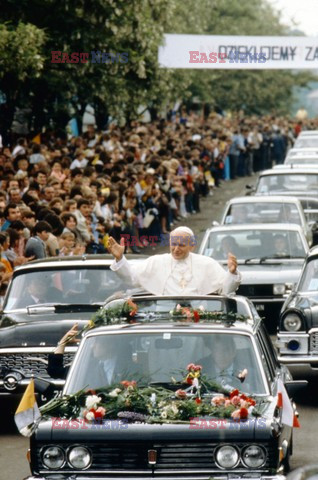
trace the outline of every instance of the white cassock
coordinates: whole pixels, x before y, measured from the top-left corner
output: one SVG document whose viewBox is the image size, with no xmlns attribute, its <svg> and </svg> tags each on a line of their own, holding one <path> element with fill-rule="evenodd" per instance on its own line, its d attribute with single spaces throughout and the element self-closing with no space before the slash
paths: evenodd
<svg viewBox="0 0 318 480">
<path fill-rule="evenodd" d="M 125 282 L 130 284 L 134 287 L 141 287 L 152 294 L 159 295 L 203 295 L 212 293 L 229 295 L 235 293 L 241 281 L 241 276 L 239 272 L 235 274 L 225 271 L 221 265 L 212 258 L 197 254 L 190 253 L 186 259 L 182 260 L 175 260 L 170 253 L 168 254 L 154 255 L 143 261 L 131 265 L 124 256 L 118 263 L 115 259 L 110 268 L 118 274 Z"/>
</svg>

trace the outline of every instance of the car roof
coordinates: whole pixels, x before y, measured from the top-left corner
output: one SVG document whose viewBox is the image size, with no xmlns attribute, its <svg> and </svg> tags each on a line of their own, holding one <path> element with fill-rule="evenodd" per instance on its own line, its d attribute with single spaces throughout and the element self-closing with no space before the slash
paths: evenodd
<svg viewBox="0 0 318 480">
<path fill-rule="evenodd" d="M 292 166 L 288 164 L 289 165 L 278 165 L 276 166 L 280 168 L 275 168 L 267 170 L 264 171 L 260 173 L 260 177 L 272 175 L 293 174 L 307 174 L 309 173 L 318 174 L 318 166 L 316 167 L 311 166 L 313 165 L 298 165 Z"/>
<path fill-rule="evenodd" d="M 296 224 L 284 224 L 272 223 L 262 224 L 252 223 L 254 224 L 248 223 L 250 224 L 239 224 L 215 226 L 206 230 L 206 233 L 222 231 L 226 231 L 226 232 L 230 231 L 243 230 L 265 230 L 263 231 L 272 230 L 276 230 L 287 231 L 285 230 L 293 231 L 297 231 L 303 234 L 303 228 Z"/>
<path fill-rule="evenodd" d="M 287 196 L 274 195 L 270 195 L 272 196 L 265 196 L 261 197 L 249 196 L 235 197 L 229 200 L 227 204 L 244 203 L 278 203 L 299 203 L 299 198 L 291 196 L 285 197 Z"/>
<path fill-rule="evenodd" d="M 114 259 L 113 255 L 107 254 L 97 254 L 85 255 L 80 256 L 47 257 L 47 258 L 35 260 L 27 263 L 16 268 L 14 272 L 21 272 L 22 270 L 43 269 L 66 267 L 70 266 L 74 267 L 97 266 L 110 266 Z M 145 255 L 126 255 L 128 260 L 141 260 L 149 257 Z"/>
</svg>

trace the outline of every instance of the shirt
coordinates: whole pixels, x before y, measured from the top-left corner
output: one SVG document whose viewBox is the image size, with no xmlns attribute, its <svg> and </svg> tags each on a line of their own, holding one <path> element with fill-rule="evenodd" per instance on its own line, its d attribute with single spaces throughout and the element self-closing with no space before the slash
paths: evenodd
<svg viewBox="0 0 318 480">
<path fill-rule="evenodd" d="M 171 271 L 165 285 L 163 295 L 199 295 L 196 284 L 194 281 L 192 270 L 192 264 L 191 257 L 189 256 L 183 260 L 175 260 L 172 256 L 171 267 Z"/>
</svg>

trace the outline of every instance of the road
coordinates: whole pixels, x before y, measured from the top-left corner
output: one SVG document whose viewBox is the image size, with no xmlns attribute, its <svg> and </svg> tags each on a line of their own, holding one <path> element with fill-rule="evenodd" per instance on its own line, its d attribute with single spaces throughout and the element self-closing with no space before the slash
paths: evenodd
<svg viewBox="0 0 318 480">
<path fill-rule="evenodd" d="M 318 389 L 311 385 L 308 391 L 304 392 L 301 397 L 297 399 L 297 403 L 300 416 L 301 429 L 295 429 L 294 440 L 294 454 L 291 460 L 292 469 L 311 463 L 315 462 L 317 457 L 316 444 L 318 425 L 317 405 Z M 8 416 L 7 412 L 0 403 L 1 432 L 0 430 L 0 480 L 22 480 L 30 473 L 26 456 L 29 441 L 17 433 L 15 427 L 7 424 Z M 219 188 L 215 190 L 214 195 L 206 198 L 201 201 L 201 212 L 186 219 L 182 223 L 192 228 L 197 236 L 198 241 L 200 241 L 206 228 L 208 228 L 213 220 L 219 221 L 222 210 L 225 202 L 232 197 L 245 194 L 245 185 L 248 179 L 238 179 L 230 183 L 225 183 Z M 154 247 L 154 250 L 149 248 L 147 253 L 160 253 L 167 249 L 162 247 Z M 256 178 L 249 178 L 247 183 L 254 183 Z"/>
</svg>

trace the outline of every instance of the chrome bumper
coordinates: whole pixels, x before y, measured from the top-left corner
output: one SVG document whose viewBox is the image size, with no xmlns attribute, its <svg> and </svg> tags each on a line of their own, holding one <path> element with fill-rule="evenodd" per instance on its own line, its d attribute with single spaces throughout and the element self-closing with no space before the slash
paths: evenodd
<svg viewBox="0 0 318 480">
<path fill-rule="evenodd" d="M 241 474 L 214 474 L 208 475 L 204 474 L 192 475 L 194 474 L 186 475 L 180 475 L 176 476 L 172 475 L 160 475 L 160 474 L 152 476 L 133 476 L 124 474 L 116 476 L 99 476 L 89 475 L 87 471 L 87 475 L 83 474 L 58 474 L 46 476 L 28 476 L 22 480 L 130 480 L 192 480 L 241 480 L 286 480 L 285 476 L 280 474 L 272 475 L 262 475 L 256 472 L 255 476 L 251 473 Z"/>
</svg>

